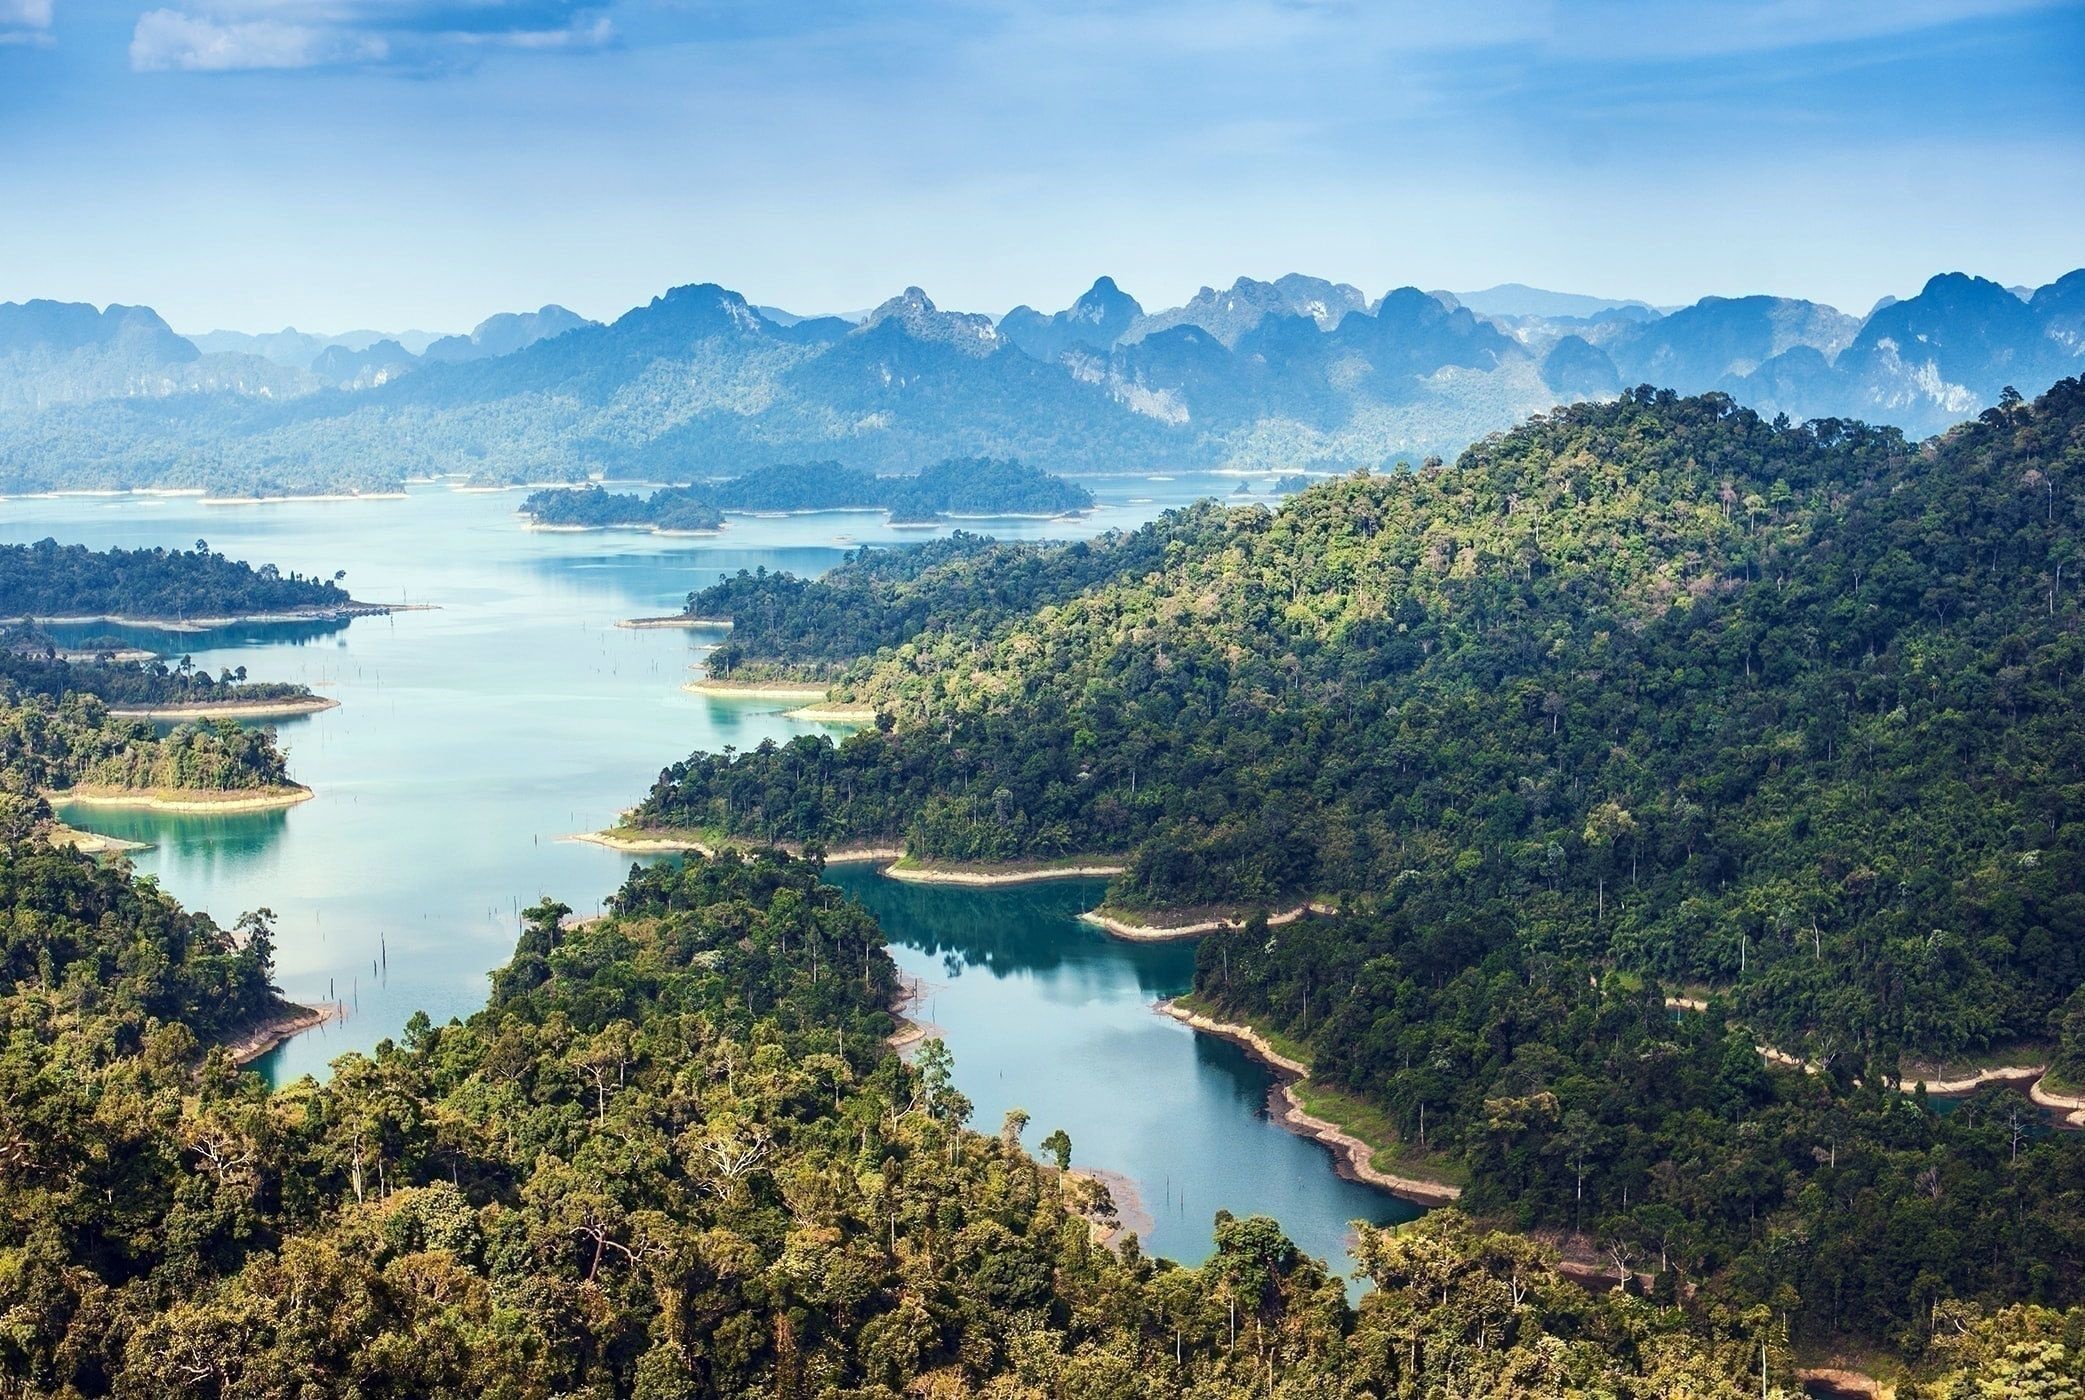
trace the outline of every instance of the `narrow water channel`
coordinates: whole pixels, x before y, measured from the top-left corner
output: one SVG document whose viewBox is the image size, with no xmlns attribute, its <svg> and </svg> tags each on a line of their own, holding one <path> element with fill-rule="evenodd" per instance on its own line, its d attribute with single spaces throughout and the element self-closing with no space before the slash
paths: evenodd
<svg viewBox="0 0 2085 1400">
<path fill-rule="evenodd" d="M 562 837 L 606 826 L 677 757 L 806 732 L 772 703 L 720 702 L 680 690 L 701 654 L 700 633 L 616 628 L 618 619 L 677 610 L 687 591 L 744 566 L 818 573 L 856 544 L 919 539 L 860 513 L 736 521 L 713 539 L 526 532 L 512 513 L 517 498 L 425 488 L 405 500 L 216 507 L 179 496 L 0 500 L 0 540 L 185 548 L 200 537 L 230 556 L 328 575 L 342 568 L 356 597 L 438 605 L 332 628 L 238 627 L 200 635 L 124 634 L 213 670 L 244 665 L 254 679 L 303 681 L 342 701 L 338 709 L 280 724 L 294 775 L 318 795 L 289 811 L 218 816 L 96 809 L 79 824 L 151 844 L 135 862 L 177 897 L 227 923 L 256 906 L 276 912 L 279 982 L 295 1000 L 344 1002 L 346 1020 L 292 1041 L 261 1066 L 278 1081 L 324 1070 L 334 1056 L 396 1034 L 414 1010 L 461 1018 L 483 1003 L 486 973 L 510 954 L 518 911 L 546 894 L 589 913 L 620 883 L 628 858 Z M 1124 944 L 1074 920 L 1100 893 L 1093 881 L 986 890 L 905 886 L 852 866 L 833 873 L 880 917 L 901 967 L 928 983 L 921 1014 L 941 1026 L 986 1131 L 1014 1106 L 1031 1114 L 1030 1144 L 1057 1127 L 1071 1135 L 1075 1164 L 1118 1174 L 1148 1217 L 1147 1246 L 1184 1262 L 1206 1257 L 1215 1210 L 1275 1214 L 1303 1247 L 1344 1269 L 1349 1221 L 1408 1219 L 1412 1206 L 1336 1176 L 1330 1154 L 1267 1120 L 1268 1075 L 1237 1049 L 1151 1012 L 1153 1001 L 1189 987 L 1192 946 Z M 1104 508 L 1075 527 L 1037 520 L 970 523 L 999 536 L 1081 533 L 1142 521 L 1164 506 L 1231 489 L 1228 479 L 1099 482 Z"/>
</svg>

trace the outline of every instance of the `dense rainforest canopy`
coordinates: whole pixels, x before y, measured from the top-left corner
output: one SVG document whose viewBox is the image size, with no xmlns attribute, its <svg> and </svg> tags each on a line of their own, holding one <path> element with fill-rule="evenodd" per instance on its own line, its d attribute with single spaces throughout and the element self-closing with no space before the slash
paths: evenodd
<svg viewBox="0 0 2085 1400">
<path fill-rule="evenodd" d="M 908 476 L 877 476 L 832 462 L 772 465 L 731 479 L 662 487 L 645 496 L 608 491 L 597 485 L 536 491 L 524 500 L 521 511 L 541 526 L 640 527 L 661 530 L 707 530 L 721 527 L 726 512 L 745 513 L 882 509 L 896 522 L 917 523 L 953 515 L 1060 515 L 1090 508 L 1094 499 L 1085 488 L 1016 461 L 967 457 L 939 462 Z"/>
<path fill-rule="evenodd" d="M 99 551 L 46 539 L 31 545 L 0 545 L 0 619 L 115 616 L 167 620 L 351 607 L 351 597 L 333 580 L 281 572 L 273 563 L 255 567 L 210 551 L 201 539 L 192 550 L 143 549 Z"/>
<path fill-rule="evenodd" d="M 265 917 L 227 936 L 128 875 L 43 844 L 28 806 L 11 810 L 0 850 L 0 902 L 11 928 L 0 998 L 0 1371 L 12 1396 L 271 1397 L 835 1396 L 1296 1397 L 1549 1394 L 1711 1398 L 1793 1393 L 1790 1356 L 1773 1310 L 1662 1303 L 1583 1289 L 1557 1275 L 1543 1246 L 1444 1210 L 1399 1231 L 1364 1229 L 1358 1253 L 1377 1286 L 1358 1306 L 1268 1220 L 1216 1216 L 1214 1257 L 1194 1270 L 1094 1243 L 1106 1193 L 1029 1156 L 1016 1118 L 992 1136 L 973 1132 L 937 1042 L 908 1067 L 885 1045 L 894 975 L 873 922 L 802 861 L 729 857 L 634 872 L 603 920 L 571 928 L 563 905 L 538 905 L 485 1010 L 458 1024 L 413 1019 L 403 1037 L 274 1093 L 208 1048 L 235 1010 L 269 998 Z M 2052 1348 L 2085 1320 L 2025 1306 L 1989 1318 L 1950 1302 L 1928 1394 L 1965 1397 L 2007 1375 L 2079 1383 L 2077 1353 Z"/>
<path fill-rule="evenodd" d="M 2050 1013 L 2085 977 L 2083 828 L 2085 653 L 2075 567 L 2085 390 L 2068 380 L 2036 404 L 2013 403 L 1924 446 L 1855 423 L 1770 424 L 1722 399 L 1639 392 L 1613 404 L 1565 409 L 1472 449 L 1455 468 L 1339 479 L 1283 505 L 1178 519 L 1159 566 L 1104 579 L 1061 601 L 1009 586 L 996 619 L 991 581 L 1004 559 L 1019 577 L 1072 567 L 1062 546 L 1041 566 L 1019 552 L 978 551 L 882 589 L 905 620 L 961 616 L 888 646 L 877 608 L 854 609 L 881 650 L 845 673 L 837 693 L 876 705 L 884 723 L 837 745 L 812 737 L 735 756 L 698 755 L 665 771 L 636 816 L 644 824 L 797 839 L 900 838 L 919 856 L 983 860 L 1111 852 L 1129 856 L 1109 902 L 1132 909 L 1373 899 L 1415 917 L 1503 923 L 1524 948 L 1724 988 L 1791 1049 L 1814 1037 L 1871 1053 L 1968 1051 L 2045 1033 Z M 747 658 L 830 665 L 846 578 L 767 619 L 734 598 L 717 600 L 750 618 Z"/>
<path fill-rule="evenodd" d="M 974 861 L 1121 852 L 1109 902 L 1122 910 L 1271 909 L 1315 898 L 1340 914 L 1217 935 L 1200 949 L 1196 993 L 1209 1008 L 1287 1035 L 1416 1163 L 1464 1178 L 1480 1215 L 1580 1234 L 1684 1287 L 1783 1312 L 1797 1335 L 1858 1334 L 1910 1352 L 1930 1346 L 1937 1299 L 2076 1301 L 2085 1291 L 2085 1151 L 2010 1092 L 1937 1116 L 1894 1091 L 1914 1057 L 1974 1056 L 2054 1039 L 2060 1073 L 2085 1067 L 2085 651 L 2077 578 L 2085 387 L 2068 380 L 2032 405 L 2015 398 L 1929 444 L 1848 422 L 1770 423 L 1721 399 L 1650 392 L 1560 411 L 1471 449 L 1456 467 L 1344 478 L 1286 503 L 1174 519 L 1185 535 L 1149 567 L 1102 575 L 1069 596 L 991 590 L 1003 557 L 1031 575 L 1069 566 L 1064 546 L 1033 560 L 973 548 L 897 582 L 739 580 L 747 662 L 834 669 L 847 634 L 835 604 L 852 589 L 882 603 L 847 615 L 959 618 L 895 642 L 873 626 L 834 690 L 879 711 L 873 730 L 689 760 L 664 772 L 634 821 L 765 839 L 901 839 L 916 855 Z M 1765 1067 L 1757 1042 L 1808 1059 L 1821 1073 Z"/>
</svg>

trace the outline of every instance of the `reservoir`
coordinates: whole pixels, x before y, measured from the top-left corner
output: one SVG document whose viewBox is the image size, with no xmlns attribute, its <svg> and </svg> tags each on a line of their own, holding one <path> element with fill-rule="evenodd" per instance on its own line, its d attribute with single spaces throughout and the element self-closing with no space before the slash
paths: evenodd
<svg viewBox="0 0 2085 1400">
<path fill-rule="evenodd" d="M 258 1066 L 277 1082 L 324 1071 L 334 1057 L 396 1035 L 416 1009 L 441 1022 L 481 1006 L 488 972 L 510 956 L 520 910 L 547 896 L 591 914 L 622 880 L 630 858 L 564 837 L 610 825 L 667 764 L 694 750 L 742 749 L 816 728 L 782 716 L 786 703 L 715 699 L 682 691 L 704 654 L 703 632 L 617 628 L 619 619 L 678 611 L 687 592 L 743 567 L 818 574 L 858 545 L 914 542 L 930 532 L 890 529 L 878 513 L 740 518 L 712 537 L 528 531 L 513 512 L 520 495 L 423 486 L 401 499 L 216 506 L 181 495 L 0 500 L 0 541 L 184 548 L 201 539 L 232 558 L 332 576 L 365 602 L 432 606 L 332 627 L 245 626 L 189 635 L 94 626 L 63 637 L 116 633 L 213 671 L 244 665 L 253 679 L 301 681 L 342 702 L 338 709 L 278 723 L 293 775 L 317 796 L 289 810 L 216 816 L 95 808 L 76 824 L 143 842 L 136 868 L 224 924 L 262 905 L 276 914 L 278 982 L 295 1001 L 342 1003 L 345 1019 L 293 1040 Z M 1125 1177 L 1149 1218 L 1146 1248 L 1189 1263 L 1207 1257 L 1214 1211 L 1274 1214 L 1298 1243 L 1344 1272 L 1349 1221 L 1410 1219 L 1417 1208 L 1335 1175 L 1330 1153 L 1267 1120 L 1268 1073 L 1235 1048 L 1152 1012 L 1151 1003 L 1190 986 L 1193 944 L 1125 944 L 1075 920 L 1102 888 L 1089 880 L 983 890 L 904 885 L 854 865 L 830 873 L 879 917 L 900 967 L 926 984 L 916 1015 L 939 1026 L 955 1056 L 957 1084 L 978 1106 L 973 1126 L 993 1132 L 1009 1107 L 1030 1113 L 1029 1144 L 1058 1127 L 1072 1137 L 1074 1164 Z M 1002 538 L 1082 536 L 1135 523 L 1204 495 L 1230 499 L 1237 477 L 1086 479 L 1103 506 L 1080 520 L 962 522 Z"/>
</svg>

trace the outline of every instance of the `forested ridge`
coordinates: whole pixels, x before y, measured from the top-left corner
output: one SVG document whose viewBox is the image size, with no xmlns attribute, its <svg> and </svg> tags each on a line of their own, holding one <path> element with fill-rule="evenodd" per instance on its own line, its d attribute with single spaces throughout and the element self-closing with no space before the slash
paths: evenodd
<svg viewBox="0 0 2085 1400">
<path fill-rule="evenodd" d="M 206 1049 L 235 1009 L 270 998 L 265 915 L 228 937 L 131 876 L 41 843 L 27 808 L 14 811 L 0 849 L 0 898 L 12 915 L 0 1004 L 0 1313 L 0 1370 L 8 1395 L 473 1397 L 632 1396 L 1347 1396 L 1576 1394 L 1717 1397 L 1793 1393 L 1792 1359 L 1775 1315 L 1699 1300 L 1688 1308 L 1584 1290 L 1556 1275 L 1544 1247 L 1443 1211 L 1398 1232 L 1363 1228 L 1358 1254 L 1378 1286 L 1358 1306 L 1268 1220 L 1216 1216 L 1216 1254 L 1194 1270 L 1095 1244 L 1086 1213 L 1106 1208 L 1095 1188 L 1031 1158 L 1015 1118 L 991 1136 L 972 1131 L 937 1041 L 908 1067 L 885 1046 L 894 976 L 874 923 L 804 862 L 733 857 L 634 871 L 603 920 L 570 929 L 561 904 L 536 905 L 484 1012 L 440 1027 L 415 1016 L 402 1038 L 275 1092 Z M 1989 1319 L 1950 1303 L 1927 1394 L 1966 1397 L 2009 1374 L 2078 1383 L 2077 1354 L 2049 1348 L 2085 1326 L 2085 1316 L 2022 1307 Z"/>
<path fill-rule="evenodd" d="M 1717 396 L 1688 399 L 1643 390 L 1615 404 L 1567 409 L 1473 448 L 1454 468 L 1328 482 L 1273 511 L 1246 506 L 1146 577 L 1112 580 L 999 625 L 927 629 L 842 679 L 839 695 L 876 705 L 884 724 L 838 744 L 812 737 L 735 756 L 697 755 L 663 772 L 636 821 L 799 839 L 902 839 L 919 856 L 985 860 L 1131 850 L 1109 902 L 1142 909 L 1373 898 L 1419 916 L 1502 921 L 1527 948 L 1724 988 L 1783 1045 L 1956 1053 L 2046 1033 L 2050 1011 L 2084 979 L 2079 804 L 2085 733 L 2074 721 L 2085 669 L 2073 556 L 2085 391 L 2068 380 L 2037 404 L 2014 403 L 1923 446 L 1860 424 L 1771 424 Z"/>
<path fill-rule="evenodd" d="M 46 539 L 30 545 L 0 545 L 0 618 L 45 618 L 115 616 L 163 620 L 358 607 L 336 581 L 280 571 L 273 563 L 255 567 L 210 551 L 201 539 L 192 550 L 143 549 L 99 551 Z"/>
<path fill-rule="evenodd" d="M 965 457 L 938 462 L 911 475 L 879 476 L 830 462 L 771 465 L 725 480 L 661 487 L 644 496 L 609 491 L 598 485 L 538 490 L 525 499 L 520 511 L 540 526 L 639 527 L 660 530 L 709 530 L 721 527 L 726 512 L 749 513 L 883 509 L 895 523 L 922 523 L 950 515 L 1060 515 L 1092 507 L 1091 492 L 1062 478 L 1012 460 Z"/>
<path fill-rule="evenodd" d="M 695 617 L 731 620 L 732 630 L 706 663 L 714 676 L 824 679 L 924 633 L 977 636 L 1041 606 L 1066 602 L 1099 582 L 1140 578 L 1162 567 L 1170 549 L 1210 536 L 1222 528 L 1223 512 L 1201 503 L 1130 532 L 1113 532 L 1070 544 L 1003 542 L 962 531 L 909 548 L 861 548 L 815 581 L 769 570 L 740 571 L 688 596 L 686 612 Z"/>
<path fill-rule="evenodd" d="M 633 821 L 770 838 L 902 839 L 915 855 L 978 860 L 1129 850 L 1108 900 L 1119 908 L 1273 908 L 1320 896 L 1342 913 L 1205 939 L 1196 990 L 1209 1009 L 1287 1036 L 1314 1062 L 1314 1082 L 1355 1095 L 1418 1166 L 1453 1167 L 1481 1216 L 1578 1234 L 1659 1280 L 1779 1313 L 1798 1337 L 1857 1336 L 1911 1354 L 1933 1344 L 1941 1300 L 2076 1302 L 2084 1288 L 2085 1151 L 2011 1092 L 1938 1116 L 1895 1090 L 1905 1056 L 1973 1056 L 2054 1039 L 2060 1068 L 2085 1066 L 2084 728 L 2085 652 L 2073 565 L 2085 452 L 2085 386 L 2073 380 L 1921 445 L 1856 423 L 1771 424 L 1722 400 L 1640 391 L 1615 404 L 1565 410 L 1471 449 L 1456 467 L 1330 482 L 1272 512 L 1248 506 L 1146 576 L 1110 579 L 1033 612 L 920 633 L 845 672 L 835 694 L 877 705 L 880 724 L 839 744 L 808 738 L 669 768 Z M 1761 1041 L 1821 1063 L 1819 1075 L 1762 1064 Z M 1709 1009 L 1676 1017 L 1665 997 L 1685 993 Z"/>
</svg>

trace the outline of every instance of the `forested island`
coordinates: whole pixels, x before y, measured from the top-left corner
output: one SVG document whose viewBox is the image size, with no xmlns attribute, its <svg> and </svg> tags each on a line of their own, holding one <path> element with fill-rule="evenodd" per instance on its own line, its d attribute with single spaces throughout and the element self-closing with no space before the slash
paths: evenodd
<svg viewBox="0 0 2085 1400">
<path fill-rule="evenodd" d="M 1465 1203 L 1488 1218 L 1576 1233 L 1671 1288 L 1780 1312 L 1795 1336 L 1924 1351 L 1943 1305 L 2079 1300 L 2085 1146 L 2002 1087 L 1942 1118 L 1914 1101 L 1906 1064 L 2030 1053 L 2076 1079 L 2085 1045 L 2085 888 L 2075 784 L 2085 765 L 2085 648 L 2074 568 L 2085 388 L 2069 380 L 1921 445 L 1855 422 L 1771 423 L 1721 398 L 1639 390 L 1612 404 L 1564 409 L 1471 449 L 1455 467 L 1335 480 L 1283 505 L 1179 514 L 1161 567 L 1128 567 L 1062 599 L 1020 593 L 894 643 L 873 625 L 851 640 L 832 605 L 875 581 L 736 581 L 742 663 L 839 669 L 836 698 L 877 708 L 876 729 L 688 760 L 665 771 L 632 824 L 769 839 L 903 844 L 915 857 L 977 862 L 1131 851 L 1107 899 L 1122 912 L 1284 910 L 1312 899 L 1340 914 L 1208 938 L 1198 956 L 1201 1003 L 1285 1038 L 1391 1155 L 1468 1180 Z M 901 580 L 914 593 L 989 598 L 995 553 L 973 546 Z M 1821 1072 L 1763 1062 L 1759 1044 Z"/>
<path fill-rule="evenodd" d="M 281 572 L 273 563 L 255 567 L 211 551 L 201 539 L 192 550 L 143 549 L 99 551 L 46 539 L 30 545 L 0 545 L 0 621 L 108 618 L 144 622 L 181 622 L 263 616 L 338 617 L 384 612 L 383 608 L 354 601 L 340 585 L 338 572 L 330 579 Z"/>
<path fill-rule="evenodd" d="M 894 523 L 926 523 L 942 517 L 1027 515 L 1057 516 L 1092 508 L 1094 498 L 1082 487 L 1020 462 L 986 458 L 944 460 L 909 476 L 877 476 L 832 462 L 774 465 L 726 480 L 660 488 L 644 496 L 608 491 L 597 485 L 539 490 L 524 500 L 520 511 L 538 526 L 569 528 L 636 528 L 670 532 L 720 529 L 726 513 L 780 513 L 860 509 L 886 511 Z"/>
<path fill-rule="evenodd" d="M 1024 1394 L 1182 1396 L 1591 1393 L 1736 1398 L 1793 1384 L 1794 1363 L 1776 1313 L 1591 1292 L 1555 1272 L 1553 1251 L 1445 1209 L 1398 1231 L 1363 1228 L 1358 1251 L 1377 1287 L 1358 1306 L 1269 1219 L 1215 1216 L 1215 1256 L 1192 1270 L 1095 1242 L 1111 1211 L 1103 1189 L 1062 1169 L 1062 1134 L 1044 1135 L 1045 1164 L 1029 1154 L 1023 1115 L 978 1133 L 936 1041 L 909 1066 L 887 1047 L 896 979 L 873 920 L 821 880 L 816 862 L 728 857 L 633 871 L 603 920 L 569 928 L 564 905 L 537 904 L 483 1012 L 439 1027 L 416 1015 L 399 1038 L 274 1093 L 213 1047 L 277 1007 L 266 911 L 225 932 L 141 880 L 37 840 L 37 805 L 0 808 L 0 1023 L 1 1176 L 0 1367 L 30 1395 L 303 1394 L 392 1396 Z M 1927 1360 L 1931 1396 L 2028 1375 L 2078 1378 L 2076 1356 L 2047 1349 L 2082 1319 L 2027 1305 L 1985 1317 L 1950 1306 Z"/>
<path fill-rule="evenodd" d="M 290 779 L 282 752 L 268 729 L 243 727 L 227 719 L 205 719 L 179 724 L 162 736 L 144 721 L 117 715 L 93 695 L 69 693 L 59 698 L 17 693 L 0 684 L 0 792 L 47 793 L 56 798 L 170 805 L 281 805 L 310 796 Z"/>
<path fill-rule="evenodd" d="M 245 667 L 223 668 L 215 677 L 185 656 L 171 663 L 164 660 L 119 660 L 107 651 L 88 660 L 69 657 L 51 637 L 33 628 L 0 628 L 0 690 L 57 700 L 71 693 L 93 695 L 121 712 L 177 711 L 247 713 L 262 710 L 283 714 L 332 707 L 332 703 L 299 683 L 248 681 Z"/>
</svg>

